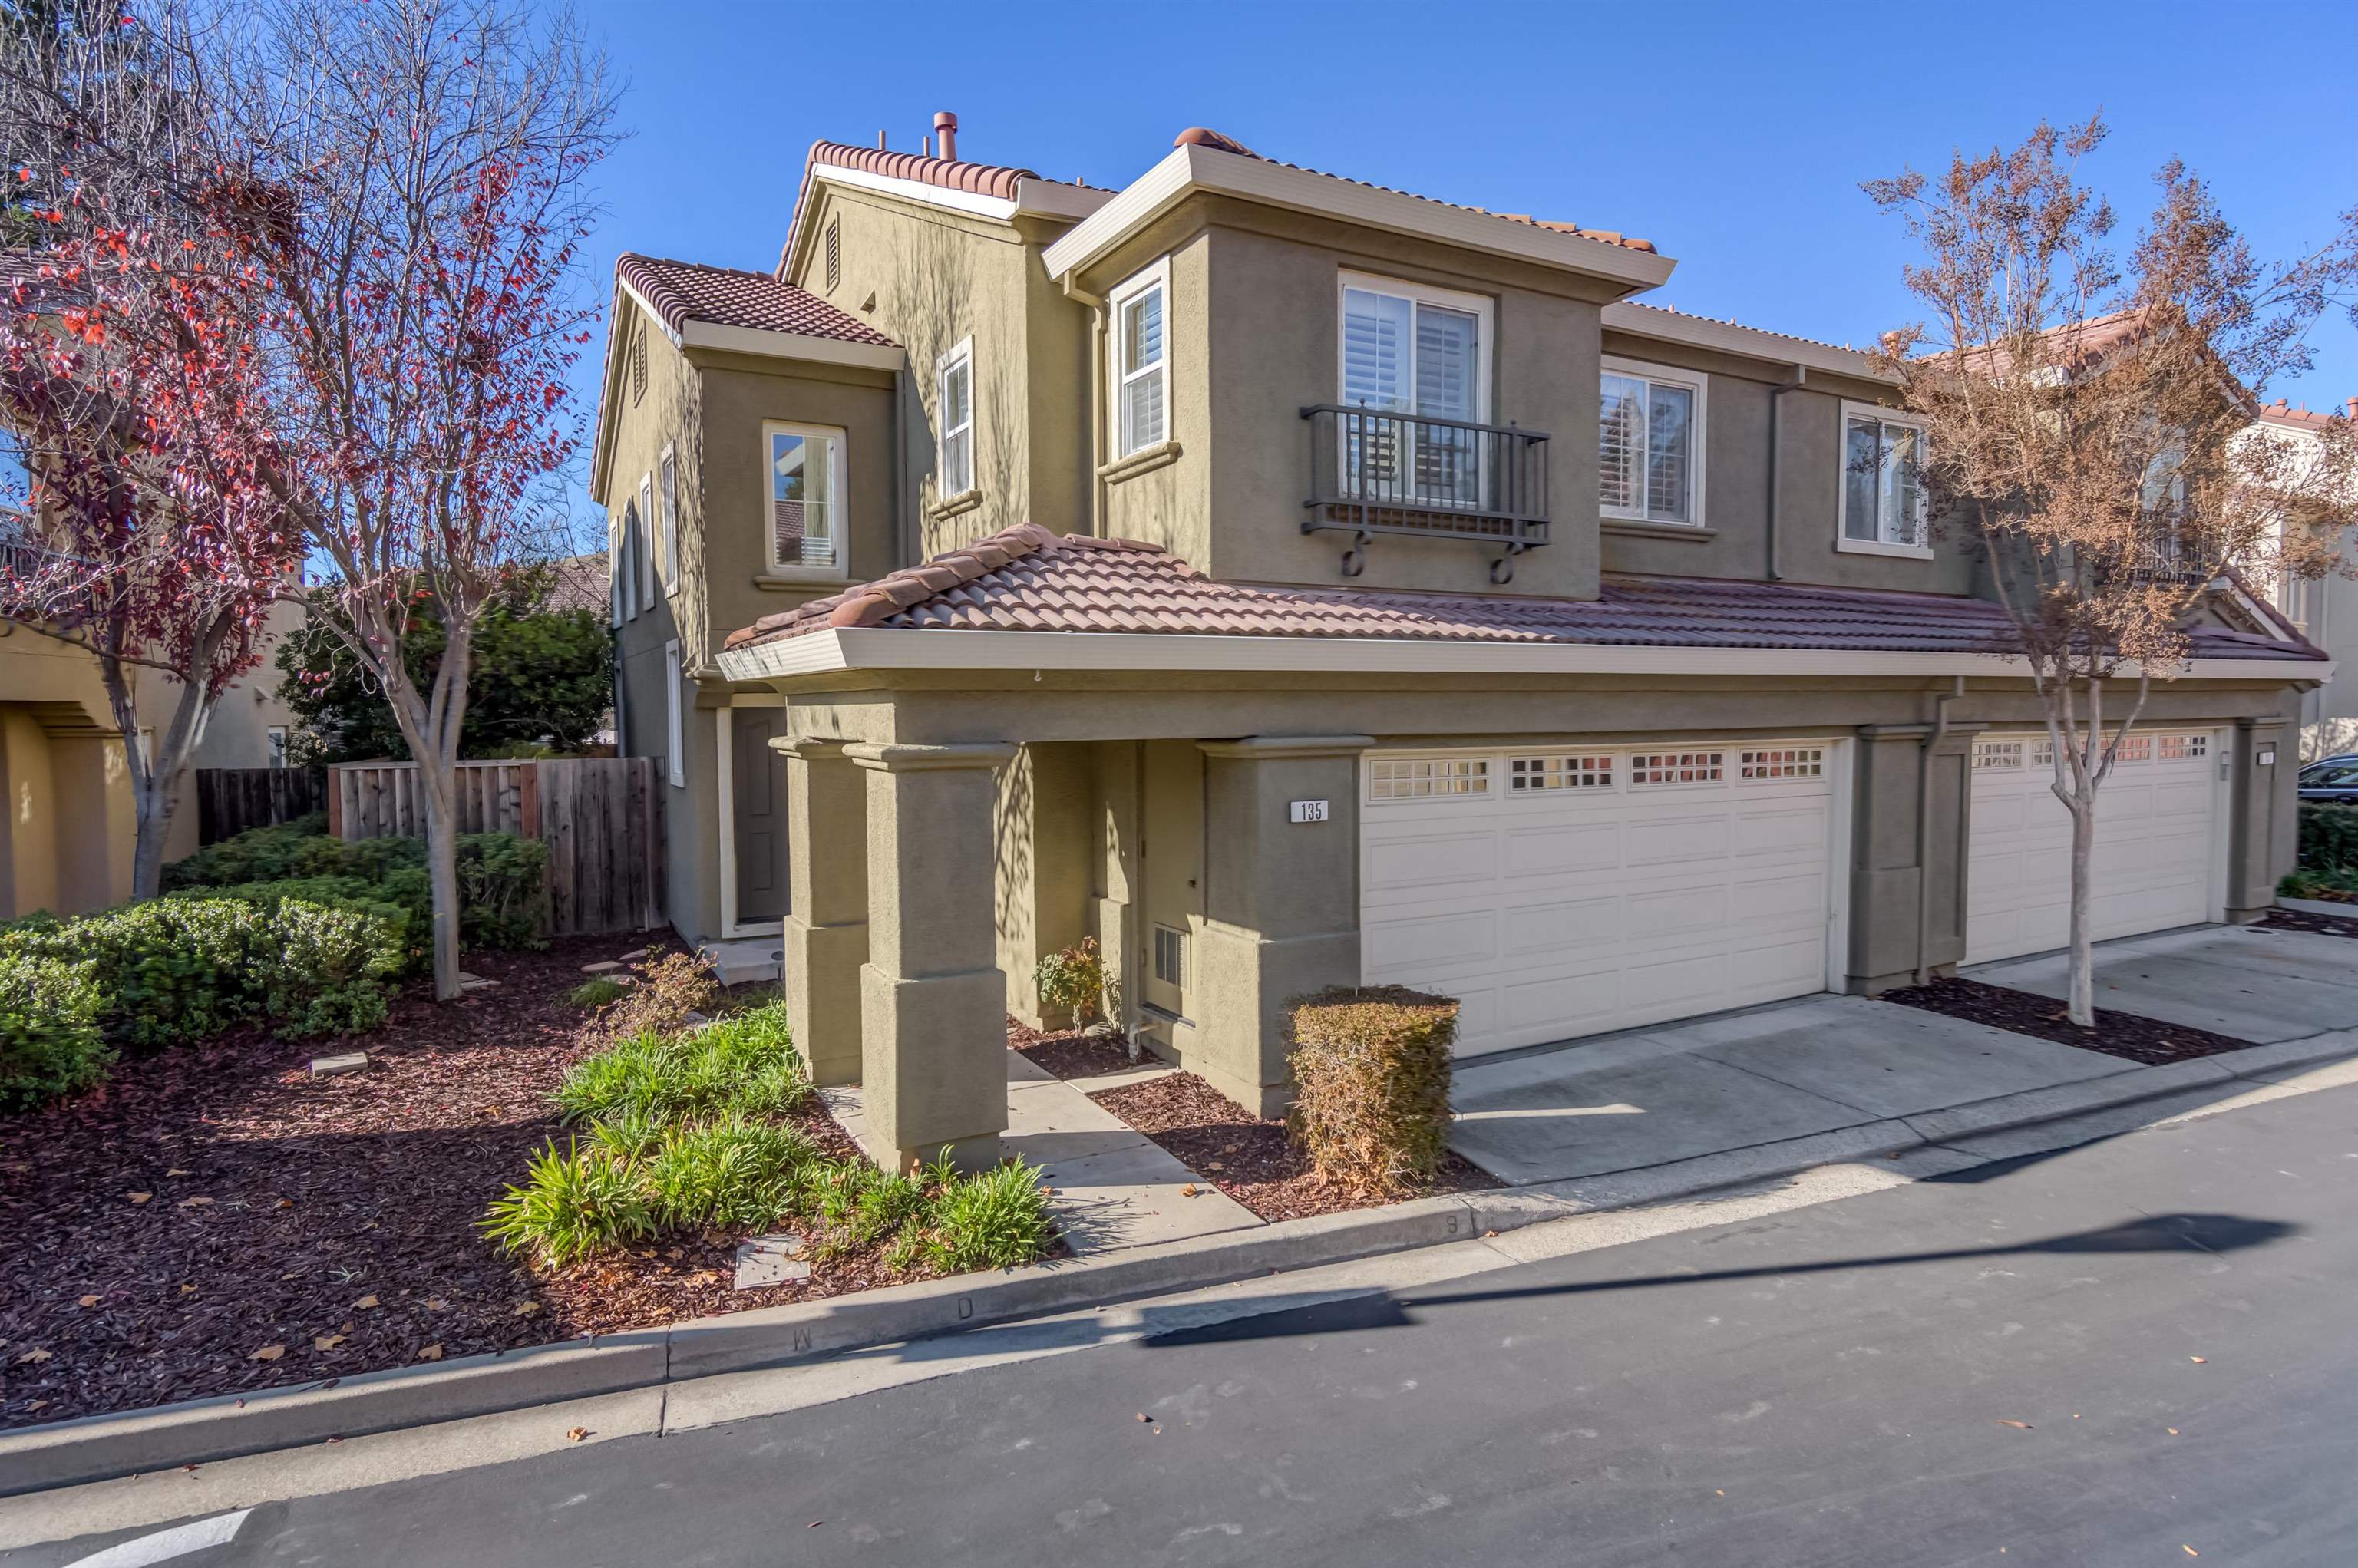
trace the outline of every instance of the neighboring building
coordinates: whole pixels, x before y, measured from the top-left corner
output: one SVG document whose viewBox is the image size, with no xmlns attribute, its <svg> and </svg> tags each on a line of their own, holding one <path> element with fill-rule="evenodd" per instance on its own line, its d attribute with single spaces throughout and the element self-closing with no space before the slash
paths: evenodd
<svg viewBox="0 0 2358 1568">
<path fill-rule="evenodd" d="M 2285 579 L 2276 585 L 2273 599 L 2295 628 L 2342 664 L 2358 657 L 2358 581 L 2338 573 L 2311 580 Z M 2302 697 L 2300 754 L 2305 760 L 2358 751 L 2358 682 L 2336 679 L 2306 692 Z M 2277 440 L 2316 443 L 2335 415 L 2293 406 L 2283 398 L 2259 411 L 2258 428 Z M 2339 417 L 2358 422 L 2358 398 L 2351 398 Z M 2358 519 L 2358 503 L 2353 504 L 2350 515 Z"/>
<path fill-rule="evenodd" d="M 1991 653 L 2004 624 L 1972 542 L 1931 536 L 1915 478 L 1916 430 L 1870 355 L 1638 302 L 1676 265 L 1643 240 L 1418 197 L 1273 161 L 1200 128 L 1118 193 L 958 158 L 817 144 L 775 275 L 622 258 L 592 484 L 611 518 L 624 751 L 668 758 L 671 916 L 694 939 L 780 931 L 794 1033 L 824 1084 L 860 1081 L 870 1130 L 891 1152 L 990 1158 L 1005 1115 L 1002 1012 L 1044 1021 L 1029 980 L 1039 955 L 1092 935 L 1103 945 L 1124 1025 L 1257 1112 L 1284 1102 L 1284 1001 L 1330 983 L 1411 983 L 1463 998 L 1461 1049 L 1496 1051 L 1829 989 L 1872 992 L 1931 969 L 2063 944 L 2069 819 L 2046 795 L 2040 706 L 2021 671 Z M 2157 690 L 2105 801 L 2097 867 L 2100 935 L 2256 915 L 2293 856 L 2292 759 L 2301 692 L 2326 671 L 2322 655 L 2266 613 L 2223 600 L 2196 630 L 2187 674 Z"/>
</svg>

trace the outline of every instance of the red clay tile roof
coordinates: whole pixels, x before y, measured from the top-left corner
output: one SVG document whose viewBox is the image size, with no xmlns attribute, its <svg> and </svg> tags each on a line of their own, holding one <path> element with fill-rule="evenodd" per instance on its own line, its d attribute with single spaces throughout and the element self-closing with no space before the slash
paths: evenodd
<svg viewBox="0 0 2358 1568">
<path fill-rule="evenodd" d="M 730 649 L 789 638 L 833 627 L 1339 638 L 1948 653 L 2001 651 L 2007 631 L 2002 609 L 1992 601 L 1943 596 L 1758 582 L 1607 576 L 1595 601 L 1278 587 L 1211 581 L 1157 546 L 1134 542 L 1056 535 L 1025 524 L 913 568 L 759 621 L 728 638 Z M 2197 656 L 2324 658 L 2316 649 L 2207 627 L 2193 633 Z"/>
<path fill-rule="evenodd" d="M 1205 126 L 1186 128 L 1174 138 L 1174 147 L 1195 146 L 1274 164 L 1375 189 L 1555 232 L 1648 254 L 1656 254 L 1654 243 L 1612 231 L 1596 230 L 1568 222 L 1536 219 L 1528 214 L 1494 211 L 1483 207 L 1446 201 L 1280 160 L 1258 153 L 1232 138 Z"/>
<path fill-rule="evenodd" d="M 770 274 L 719 267 L 624 253 L 616 263 L 617 277 L 639 292 L 675 334 L 689 319 L 890 348 L 898 346 L 892 340 L 809 292 L 780 282 Z"/>
<path fill-rule="evenodd" d="M 2288 399 L 2280 397 L 2273 404 L 2262 406 L 2257 416 L 2261 422 L 2298 428 L 2321 429 L 2337 417 L 2358 419 L 2358 398 L 2348 399 L 2343 411 L 2325 411 L 2310 410 L 2304 405 L 2297 408 L 2290 406 Z"/>
<path fill-rule="evenodd" d="M 1628 299 L 1615 302 L 1631 308 L 1672 318 L 1729 326 L 1782 340 L 1820 348 L 1872 355 L 1878 351 L 1873 348 L 1862 350 L 1848 344 L 1838 344 L 1801 335 L 1756 327 L 1731 318 L 1723 322 L 1714 318 L 1701 316 L 1675 309 L 1671 307 L 1636 299 Z M 1616 330 L 1613 323 L 1608 320 L 1606 330 Z"/>
<path fill-rule="evenodd" d="M 1011 200 L 1017 200 L 1022 179 L 1042 178 L 1029 168 L 956 161 L 822 140 L 813 143 L 806 158 L 806 168 L 823 163 L 885 177 L 909 180 Z"/>
</svg>

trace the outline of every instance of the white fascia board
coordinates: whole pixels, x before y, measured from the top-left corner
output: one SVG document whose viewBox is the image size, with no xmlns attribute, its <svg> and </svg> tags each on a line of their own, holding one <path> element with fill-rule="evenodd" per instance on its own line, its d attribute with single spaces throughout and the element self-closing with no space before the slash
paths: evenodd
<svg viewBox="0 0 2358 1568">
<path fill-rule="evenodd" d="M 2007 654 L 1573 643 L 1513 643 L 1441 640 L 830 628 L 824 631 L 723 653 L 720 666 L 732 681 L 775 679 L 849 670 L 981 669 L 1138 672 L 1514 675 L 1628 674 L 1671 676 L 2028 676 L 2027 661 Z M 2333 664 L 2309 660 L 2197 659 L 2180 668 L 2180 679 L 2330 681 Z"/>
<path fill-rule="evenodd" d="M 823 163 L 814 167 L 812 173 L 818 178 L 946 209 L 1006 222 L 1021 210 L 1020 202 L 928 183 L 881 175 L 848 167 Z"/>
<path fill-rule="evenodd" d="M 598 423 L 593 439 L 592 468 L 588 487 L 592 501 L 602 506 L 608 503 L 605 487 L 606 470 L 613 440 L 612 427 L 618 391 L 615 378 L 621 347 L 619 330 L 622 297 L 628 297 L 644 306 L 644 298 L 618 276 L 616 284 L 616 308 L 610 310 L 609 331 L 601 372 Z M 660 317 L 649 310 L 650 316 L 660 322 Z"/>
<path fill-rule="evenodd" d="M 686 321 L 676 340 L 683 348 L 719 350 L 815 362 L 891 370 L 900 369 L 904 352 L 897 347 L 849 342 L 831 338 L 716 323 L 692 319 Z"/>
<path fill-rule="evenodd" d="M 1077 220 L 1089 216 L 1112 200 L 1117 193 L 1059 181 L 1025 178 L 1019 181 L 1016 208 L 1021 212 Z"/>
<path fill-rule="evenodd" d="M 1795 364 L 1889 385 L 1899 385 L 1899 379 L 1886 369 L 1875 356 L 1861 351 L 1823 345 L 1734 323 L 1716 321 L 1626 301 L 1606 305 L 1600 314 L 1603 328 L 1632 336 L 1718 351 L 1782 364 Z"/>
<path fill-rule="evenodd" d="M 1677 265 L 1670 258 L 1257 158 L 1193 146 L 1178 148 L 1047 248 L 1043 254 L 1051 278 L 1059 278 L 1099 257 L 1192 190 L 1210 191 L 1597 276 L 1639 289 L 1659 287 Z"/>
</svg>

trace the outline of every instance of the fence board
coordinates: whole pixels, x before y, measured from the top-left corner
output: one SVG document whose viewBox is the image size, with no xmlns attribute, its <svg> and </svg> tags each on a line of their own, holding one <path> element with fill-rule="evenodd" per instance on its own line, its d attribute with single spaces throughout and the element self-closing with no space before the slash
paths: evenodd
<svg viewBox="0 0 2358 1568">
<path fill-rule="evenodd" d="M 457 770 L 455 814 L 460 832 L 505 831 L 545 841 L 550 851 L 546 878 L 552 935 L 640 931 L 660 925 L 664 918 L 662 789 L 657 787 L 655 758 L 590 758 L 461 762 Z M 422 834 L 425 816 L 415 762 L 379 762 L 340 765 L 329 771 L 326 785 L 333 832 L 349 840 Z"/>
<path fill-rule="evenodd" d="M 195 775 L 200 844 L 211 844 L 252 827 L 278 825 L 325 807 L 327 778 L 322 768 L 199 769 Z"/>
</svg>

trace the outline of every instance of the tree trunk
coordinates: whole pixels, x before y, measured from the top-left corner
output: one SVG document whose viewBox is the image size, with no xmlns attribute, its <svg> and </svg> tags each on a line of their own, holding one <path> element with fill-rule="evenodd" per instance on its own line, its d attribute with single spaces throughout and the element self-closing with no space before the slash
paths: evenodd
<svg viewBox="0 0 2358 1568">
<path fill-rule="evenodd" d="M 2093 989 L 2092 867 L 2095 824 L 2093 791 L 2082 789 L 2080 801 L 2072 806 L 2072 838 L 2071 853 L 2070 964 L 2068 1015 L 2071 1022 L 2083 1029 L 2095 1028 Z"/>
<path fill-rule="evenodd" d="M 451 759 L 439 755 L 419 755 L 416 762 L 427 806 L 427 850 L 432 916 L 434 991 L 437 1000 L 449 1000 L 460 994 L 460 904 L 456 866 L 455 768 Z"/>
</svg>

